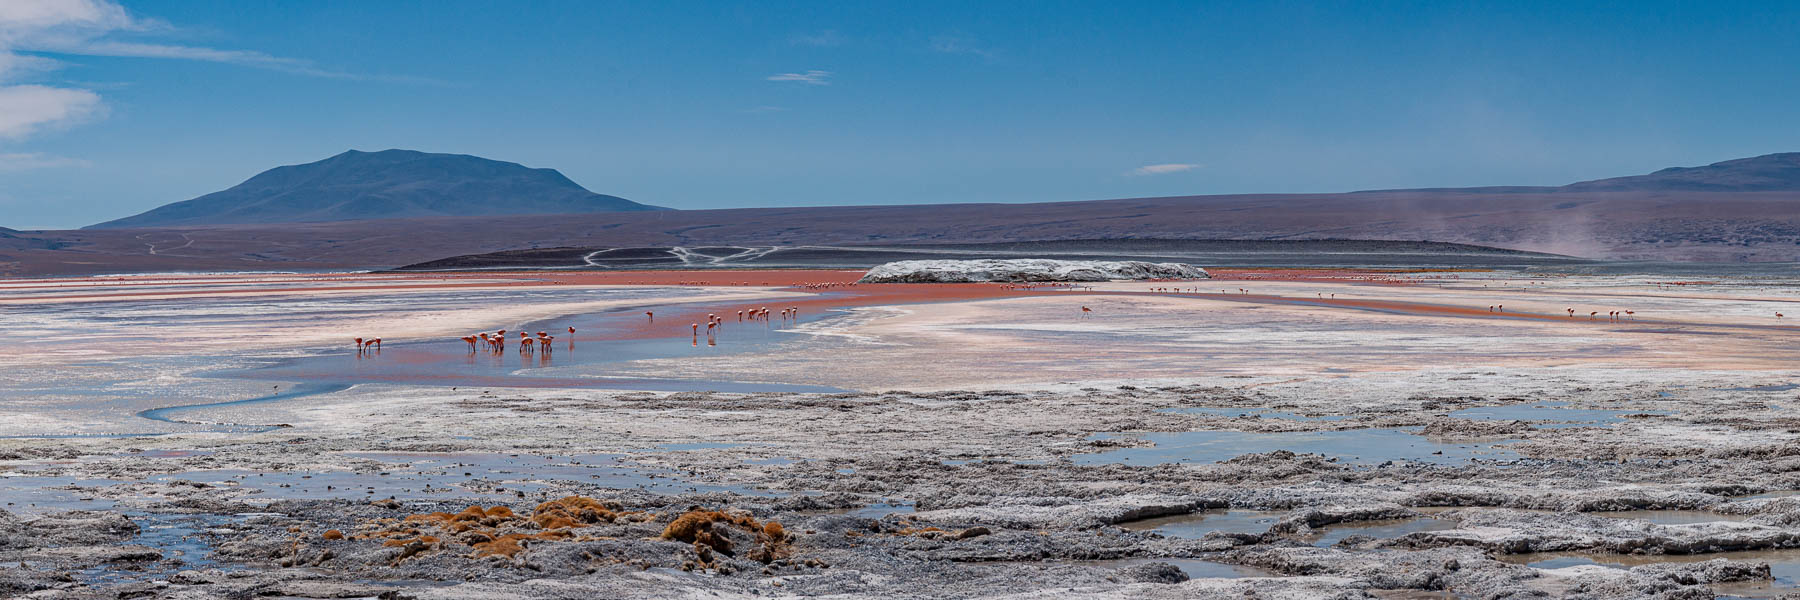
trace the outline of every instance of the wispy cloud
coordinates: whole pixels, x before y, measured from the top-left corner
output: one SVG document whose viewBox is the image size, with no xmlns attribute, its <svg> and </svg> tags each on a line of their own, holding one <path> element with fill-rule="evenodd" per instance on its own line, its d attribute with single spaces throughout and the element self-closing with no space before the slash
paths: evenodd
<svg viewBox="0 0 1800 600">
<path fill-rule="evenodd" d="M 822 47 L 834 47 L 842 45 L 848 40 L 835 30 L 828 29 L 815 34 L 797 34 L 789 38 L 789 42 L 794 45 Z"/>
<path fill-rule="evenodd" d="M 92 166 L 88 160 L 47 155 L 40 153 L 0 153 L 0 172 L 7 172 L 31 170 L 49 168 L 85 167 Z"/>
<path fill-rule="evenodd" d="M 127 57 L 210 62 L 273 70 L 316 77 L 420 83 L 434 83 L 422 78 L 365 75 L 328 69 L 304 59 L 280 57 L 254 51 L 167 44 L 119 39 L 122 35 L 140 38 L 166 34 L 175 28 L 160 20 L 135 16 L 114 0 L 0 0 L 0 138 L 21 139 L 47 129 L 79 123 L 102 116 L 106 109 L 99 94 L 69 82 L 53 85 L 21 83 L 25 78 L 38 78 L 67 64 L 49 55 Z M 13 154 L 14 163 L 23 164 L 23 155 Z"/>
<path fill-rule="evenodd" d="M 809 70 L 803 73 L 785 73 L 768 76 L 765 80 L 781 82 L 798 82 L 810 85 L 829 85 L 830 83 L 827 79 L 833 74 L 829 71 L 817 70 Z"/>
<path fill-rule="evenodd" d="M 80 123 L 104 114 L 104 107 L 98 94 L 86 90 L 33 85 L 0 85 L 0 138 L 22 139 L 43 129 Z"/>
<path fill-rule="evenodd" d="M 930 42 L 930 48 L 934 51 L 949 54 L 961 54 L 977 56 L 990 61 L 999 59 L 999 52 L 980 44 L 972 37 L 961 34 L 944 34 L 933 37 Z"/>
<path fill-rule="evenodd" d="M 1130 176 L 1142 176 L 1168 174 L 1188 171 L 1200 168 L 1202 165 L 1197 164 L 1175 163 L 1168 163 L 1164 164 L 1155 164 L 1142 166 L 1125 173 Z"/>
</svg>

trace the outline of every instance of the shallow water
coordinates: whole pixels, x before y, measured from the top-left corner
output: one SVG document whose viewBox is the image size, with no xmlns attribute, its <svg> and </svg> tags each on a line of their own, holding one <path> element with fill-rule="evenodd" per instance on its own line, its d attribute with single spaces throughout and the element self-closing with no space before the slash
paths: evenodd
<svg viewBox="0 0 1800 600">
<path fill-rule="evenodd" d="M 1351 415 L 1308 415 L 1265 408 L 1202 407 L 1169 408 L 1159 412 L 1200 415 L 1231 417 L 1247 417 L 1279 419 L 1301 421 L 1338 421 L 1351 418 Z"/>
<path fill-rule="evenodd" d="M 1086 465 L 1111 464 L 1147 465 L 1178 463 L 1205 463 L 1218 462 L 1246 454 L 1287 450 L 1299 453 L 1314 453 L 1355 463 L 1368 464 L 1405 460 L 1438 464 L 1454 464 L 1476 459 L 1493 460 L 1515 460 L 1520 456 L 1504 447 L 1509 441 L 1447 443 L 1416 435 L 1404 429 L 1372 428 L 1337 431 L 1260 433 L 1233 431 L 1159 432 L 1131 434 L 1096 434 L 1090 439 L 1143 438 L 1155 443 L 1152 447 L 1122 448 L 1074 457 L 1075 463 Z"/>
<path fill-rule="evenodd" d="M 123 483 L 125 481 L 104 479 L 83 479 L 59 476 L 35 476 L 26 471 L 0 474 L 0 499 L 4 499 L 4 510 L 18 515 L 29 516 L 71 510 L 98 510 L 109 509 L 115 505 L 114 501 L 95 497 L 91 492 L 80 489 Z"/>
<path fill-rule="evenodd" d="M 94 360 L 66 364 L 58 369 L 0 367 L 0 396 L 35 418 L 0 427 L 0 435 L 11 437 L 130 437 L 185 432 L 245 433 L 272 430 L 272 422 L 233 422 L 229 414 L 248 405 L 302 402 L 310 396 L 343 390 L 360 383 L 391 383 L 459 387 L 589 388 L 656 391 L 783 392 L 841 392 L 832 387 L 736 381 L 729 372 L 711 379 L 616 377 L 617 364 L 643 359 L 767 352 L 784 343 L 831 344 L 837 340 L 787 333 L 796 322 L 729 322 L 712 338 L 604 339 L 638 327 L 642 310 L 617 308 L 525 324 L 525 330 L 560 333 L 551 353 L 520 354 L 514 338 L 502 354 L 473 353 L 457 338 L 389 344 L 379 352 L 358 353 L 346 342 L 342 349 L 316 350 L 304 356 L 215 356 L 109 351 L 109 345 L 134 340 L 174 344 L 185 332 L 240 328 L 278 327 L 292 319 L 355 320 L 377 315 L 407 314 L 422 307 L 452 308 L 492 300 L 492 295 L 412 292 L 392 295 L 306 298 L 211 298 L 27 305 L 0 318 L 14 332 L 69 330 L 91 331 L 93 346 L 79 349 Z M 725 303 L 692 303 L 694 291 L 677 288 L 623 288 L 596 290 L 534 290 L 521 293 L 520 301 L 543 302 L 638 300 L 661 311 L 724 310 Z M 799 324 L 832 317 L 841 312 L 802 313 Z M 577 327 L 579 340 L 566 339 L 569 326 Z"/>
<path fill-rule="evenodd" d="M 1547 429 L 1607 425 L 1623 422 L 1628 414 L 1648 414 L 1667 415 L 1667 411 L 1656 411 L 1566 408 L 1570 405 L 1565 402 L 1540 402 L 1533 404 L 1523 404 L 1504 406 L 1479 407 L 1452 411 L 1449 417 L 1477 420 L 1491 420 L 1548 421 L 1533 424 L 1534 428 Z"/>
<path fill-rule="evenodd" d="M 1103 561 L 1081 561 L 1074 564 L 1115 568 L 1126 568 L 1143 564 L 1158 563 L 1167 563 L 1177 567 L 1191 579 L 1221 578 L 1280 577 L 1278 573 L 1256 567 L 1223 563 L 1198 559 L 1174 558 L 1135 558 Z"/>
<path fill-rule="evenodd" d="M 1800 549 L 1781 550 L 1742 551 L 1685 555 L 1631 555 L 1596 553 L 1541 553 L 1497 555 L 1497 559 L 1507 562 L 1548 569 L 1587 565 L 1596 565 L 1622 569 L 1653 564 L 1702 562 L 1721 558 L 1733 560 L 1765 562 L 1770 564 L 1773 582 L 1744 582 L 1716 585 L 1715 590 L 1721 593 L 1751 597 L 1766 597 L 1800 590 Z"/>
<path fill-rule="evenodd" d="M 714 335 L 580 341 L 568 339 L 567 327 L 577 327 L 577 337 L 613 334 L 633 328 L 645 318 L 640 311 L 614 310 L 599 314 L 587 314 L 527 323 L 521 331 L 544 331 L 556 337 L 552 351 L 520 352 L 518 339 L 510 336 L 503 352 L 491 352 L 483 347 L 471 353 L 467 343 L 453 339 L 388 344 L 380 351 L 360 352 L 351 349 L 283 360 L 256 368 L 216 372 L 213 376 L 340 385 L 363 383 L 392 383 L 463 387 L 590 388 L 657 391 L 779 392 L 841 392 L 845 390 L 823 386 L 709 380 L 620 377 L 608 374 L 608 366 L 638 360 L 768 352 L 779 344 L 797 339 L 783 331 L 795 325 L 794 321 L 730 321 Z M 837 312 L 802 313 L 799 324 L 836 316 Z M 725 313 L 723 304 L 694 308 Z"/>
<path fill-rule="evenodd" d="M 1226 533 L 1263 534 L 1286 513 L 1277 511 L 1235 510 L 1209 510 L 1194 513 L 1139 520 L 1118 524 L 1120 528 L 1136 531 L 1152 531 L 1169 537 L 1198 538 L 1215 531 Z"/>
<path fill-rule="evenodd" d="M 1168 537 L 1187 538 L 1200 538 L 1212 532 L 1254 534 L 1264 534 L 1287 513 L 1280 511 L 1232 510 L 1209 510 L 1190 514 L 1155 518 L 1120 524 L 1121 528 L 1137 531 L 1151 531 Z M 1310 535 L 1296 536 L 1299 540 L 1321 547 L 1331 546 L 1352 535 L 1365 535 L 1377 538 L 1396 538 L 1412 532 L 1454 529 L 1456 521 L 1425 516 L 1416 518 L 1338 523 L 1317 528 Z"/>
</svg>

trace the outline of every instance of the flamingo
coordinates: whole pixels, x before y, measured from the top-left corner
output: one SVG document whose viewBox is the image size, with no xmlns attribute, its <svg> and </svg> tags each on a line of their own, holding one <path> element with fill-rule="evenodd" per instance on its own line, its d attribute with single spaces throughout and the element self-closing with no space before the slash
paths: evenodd
<svg viewBox="0 0 1800 600">
<path fill-rule="evenodd" d="M 645 313 L 649 322 L 652 323 L 654 322 L 654 317 L 652 311 L 646 311 Z"/>
<path fill-rule="evenodd" d="M 363 349 L 364 345 L 364 339 L 360 337 L 354 338 L 354 341 L 356 346 L 359 351 Z"/>
<path fill-rule="evenodd" d="M 1081 309 L 1082 313 L 1082 317 L 1085 318 L 1089 317 L 1093 311 L 1092 309 L 1086 306 L 1082 306 Z"/>
<path fill-rule="evenodd" d="M 466 342 L 469 346 L 471 354 L 476 350 L 476 342 L 478 338 L 471 336 L 465 336 L 460 338 L 461 340 Z"/>
</svg>

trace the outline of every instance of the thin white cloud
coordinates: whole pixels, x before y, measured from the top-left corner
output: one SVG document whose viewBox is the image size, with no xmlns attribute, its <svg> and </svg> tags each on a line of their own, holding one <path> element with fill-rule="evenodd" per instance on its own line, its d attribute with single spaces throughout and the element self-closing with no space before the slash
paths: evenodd
<svg viewBox="0 0 1800 600">
<path fill-rule="evenodd" d="M 848 40 L 835 30 L 828 29 L 815 34 L 797 34 L 790 37 L 789 42 L 794 45 L 821 47 L 834 47 L 842 45 Z"/>
<path fill-rule="evenodd" d="M 41 70 L 46 62 L 56 64 L 52 58 L 19 55 L 23 52 L 85 56 L 129 57 L 203 61 L 266 69 L 316 77 L 431 84 L 439 82 L 425 78 L 358 74 L 321 67 L 306 59 L 273 56 L 263 52 L 119 40 L 112 37 L 120 33 L 149 34 L 174 29 L 161 21 L 133 16 L 112 0 L 0 0 L 0 55 L 10 55 L 15 61 L 27 59 L 37 62 Z M 0 60 L 0 78 L 5 76 L 6 60 Z"/>
<path fill-rule="evenodd" d="M 798 82 L 810 85 L 829 85 L 830 83 L 827 79 L 833 74 L 829 71 L 817 70 L 809 70 L 804 73 L 787 73 L 772 75 L 765 78 L 769 81 L 786 82 Z"/>
<path fill-rule="evenodd" d="M 99 95 L 87 90 L 51 87 L 39 85 L 0 86 L 0 138 L 21 139 L 43 129 L 80 123 L 105 113 Z"/>
<path fill-rule="evenodd" d="M 1197 164 L 1175 163 L 1167 163 L 1165 164 L 1155 164 L 1142 166 L 1128 172 L 1127 175 L 1132 176 L 1142 176 L 1168 174 L 1188 171 L 1200 168 L 1202 165 Z"/>
<path fill-rule="evenodd" d="M 148 28 L 154 24 L 132 18 L 124 8 L 109 0 L 9 0 L 0 3 L 0 34 L 65 27 L 80 27 L 107 30 L 120 29 L 139 30 Z"/>
<path fill-rule="evenodd" d="M 992 49 L 984 47 L 968 36 L 960 34 L 945 34 L 933 37 L 930 42 L 930 48 L 934 51 L 949 54 L 962 54 L 978 56 L 990 61 L 997 60 L 999 56 L 998 52 Z"/>
<path fill-rule="evenodd" d="M 427 79 L 362 75 L 322 68 L 307 60 L 274 56 L 257 51 L 222 49 L 121 40 L 116 36 L 127 34 L 141 37 L 169 32 L 173 28 L 162 21 L 134 16 L 114 0 L 0 0 L 0 139 L 22 139 L 47 129 L 79 123 L 103 115 L 106 109 L 99 95 L 92 90 L 70 87 L 71 83 L 56 85 L 28 84 L 21 82 L 61 68 L 66 63 L 46 55 L 98 56 L 201 61 L 267 69 L 318 77 L 436 84 Z M 15 155 L 10 155 L 16 164 L 38 164 Z"/>
<path fill-rule="evenodd" d="M 40 153 L 0 153 L 0 172 L 8 172 L 52 168 L 83 167 L 92 166 L 88 160 L 47 155 Z"/>
</svg>

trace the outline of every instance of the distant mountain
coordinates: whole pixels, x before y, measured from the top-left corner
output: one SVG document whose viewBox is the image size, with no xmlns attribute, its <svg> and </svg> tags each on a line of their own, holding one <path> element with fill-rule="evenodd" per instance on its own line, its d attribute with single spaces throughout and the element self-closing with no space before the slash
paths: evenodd
<svg viewBox="0 0 1800 600">
<path fill-rule="evenodd" d="M 553 169 L 532 169 L 518 164 L 465 155 L 428 153 L 398 149 L 375 152 L 349 151 L 318 162 L 273 168 L 227 190 L 160 207 L 140 214 L 87 227 L 95 229 L 236 224 L 293 223 L 424 217 L 524 215 L 668 210 L 586 190 Z"/>
<path fill-rule="evenodd" d="M 1800 191 L 1800 152 L 1771 154 L 1755 157 L 1725 161 L 1699 167 L 1675 167 L 1663 169 L 1650 174 L 1604 179 L 1577 183 L 1560 187 L 1559 191 L 1589 192 L 1604 191 Z"/>
</svg>

